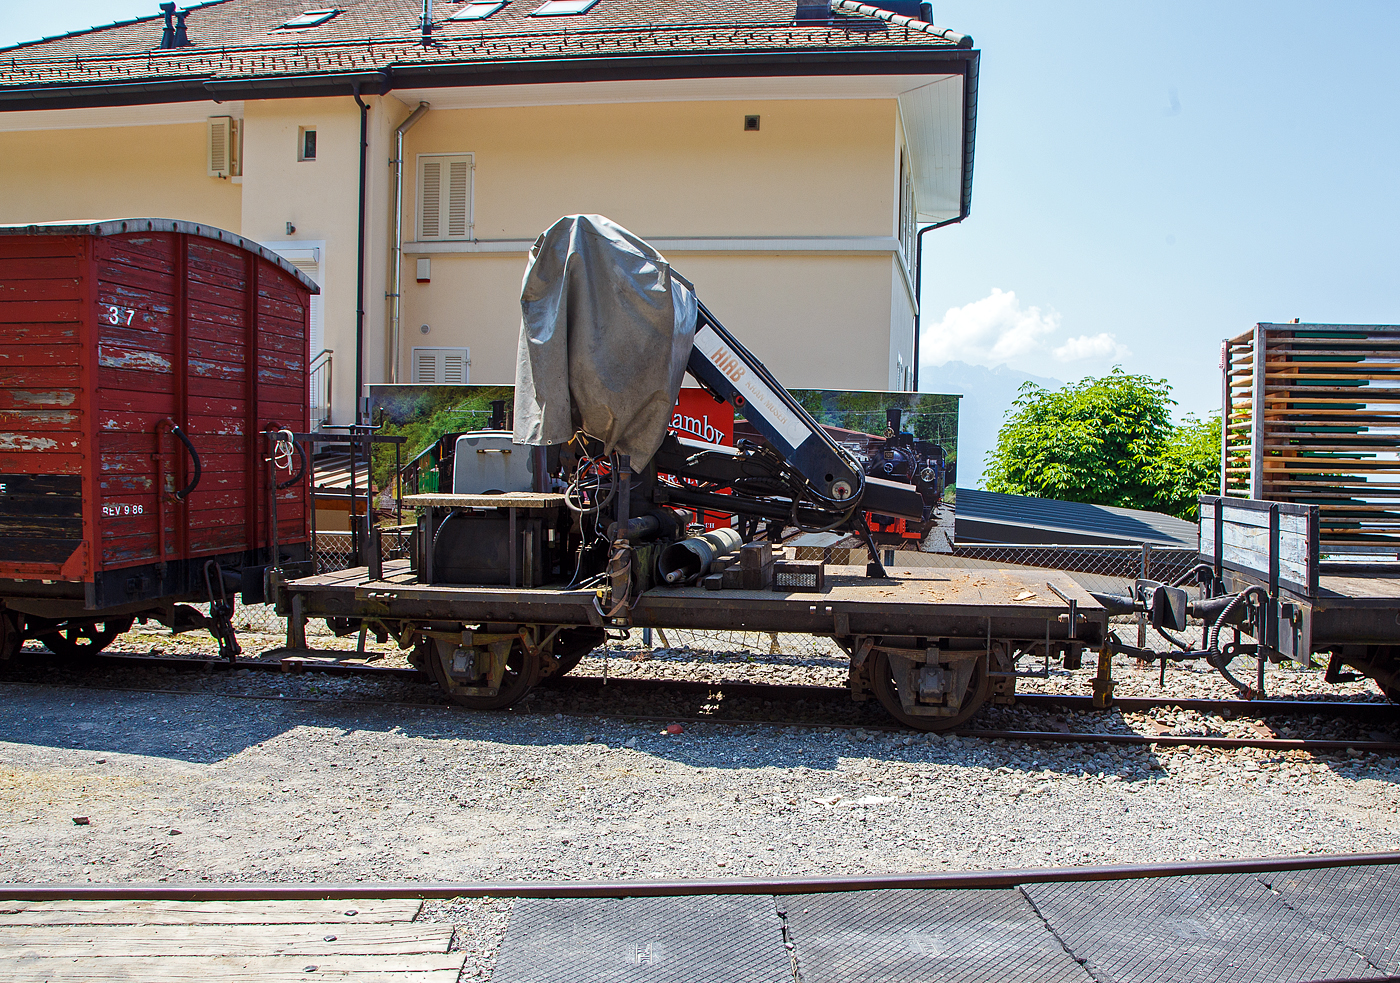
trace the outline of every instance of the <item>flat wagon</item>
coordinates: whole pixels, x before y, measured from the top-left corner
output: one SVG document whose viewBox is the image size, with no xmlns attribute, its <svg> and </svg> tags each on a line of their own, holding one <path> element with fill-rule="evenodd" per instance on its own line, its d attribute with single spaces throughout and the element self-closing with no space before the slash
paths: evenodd
<svg viewBox="0 0 1400 983">
<path fill-rule="evenodd" d="M 241 586 L 258 593 L 265 565 L 304 560 L 308 550 L 308 490 L 269 473 L 269 431 L 307 429 L 308 300 L 319 288 L 275 254 L 233 233 L 182 221 L 142 218 L 89 223 L 0 226 L 0 658 L 14 652 L 25 637 L 39 637 L 54 651 L 98 650 L 140 616 L 177 628 L 226 623 L 228 593 Z M 215 623 L 177 601 L 214 600 Z"/>
</svg>

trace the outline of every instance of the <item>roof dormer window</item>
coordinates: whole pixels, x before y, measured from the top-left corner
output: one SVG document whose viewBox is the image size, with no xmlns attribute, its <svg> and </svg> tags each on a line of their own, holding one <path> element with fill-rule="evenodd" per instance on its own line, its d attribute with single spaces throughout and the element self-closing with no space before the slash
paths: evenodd
<svg viewBox="0 0 1400 983">
<path fill-rule="evenodd" d="M 449 21 L 473 21 L 487 19 L 507 4 L 505 0 L 473 0 L 445 19 Z"/>
<path fill-rule="evenodd" d="M 314 27 L 326 23 L 340 13 L 339 9 L 332 8 L 308 10 L 282 24 L 280 28 L 298 29 Z"/>
<path fill-rule="evenodd" d="M 547 0 L 541 6 L 532 12 L 531 16 L 543 16 L 576 15 L 586 13 L 598 0 Z"/>
</svg>

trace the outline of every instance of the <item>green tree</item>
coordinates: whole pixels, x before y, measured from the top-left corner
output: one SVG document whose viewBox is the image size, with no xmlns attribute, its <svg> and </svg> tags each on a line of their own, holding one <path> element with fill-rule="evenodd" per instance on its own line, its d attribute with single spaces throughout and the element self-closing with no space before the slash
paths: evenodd
<svg viewBox="0 0 1400 983">
<path fill-rule="evenodd" d="M 1182 423 L 1174 428 L 1160 457 L 1148 474 L 1148 481 L 1153 487 L 1158 510 L 1192 521 L 1196 519 L 1199 494 L 1218 494 L 1220 481 L 1221 419 L 1217 413 L 1204 420 L 1188 415 Z"/>
<path fill-rule="evenodd" d="M 988 490 L 1029 496 L 1160 511 L 1192 520 L 1196 513 L 1195 495 L 1218 487 L 1219 419 L 1200 421 L 1191 417 L 1175 428 L 1170 421 L 1170 387 L 1165 380 L 1129 374 L 1116 367 L 1107 377 L 1085 379 L 1053 391 L 1028 382 L 1024 384 L 998 435 L 998 444 L 985 469 L 984 481 Z M 1210 451 L 1213 432 L 1216 450 Z"/>
</svg>

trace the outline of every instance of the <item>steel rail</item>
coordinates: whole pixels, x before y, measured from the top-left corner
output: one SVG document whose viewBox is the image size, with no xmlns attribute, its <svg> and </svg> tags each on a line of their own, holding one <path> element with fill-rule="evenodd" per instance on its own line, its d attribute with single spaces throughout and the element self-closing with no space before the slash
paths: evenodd
<svg viewBox="0 0 1400 983">
<path fill-rule="evenodd" d="M 603 898 L 757 894 L 792 895 L 901 889 L 946 890 L 1011 888 L 1024 884 L 1127 880 L 1221 874 L 1267 874 L 1343 867 L 1400 865 L 1400 851 L 1128 865 L 1035 868 L 958 872 L 923 872 L 808 878 L 709 879 L 680 881 L 552 882 L 418 882 L 303 884 L 265 883 L 223 884 L 68 884 L 0 883 L 0 900 L 19 901 L 151 900 L 184 902 L 229 901 L 500 898 Z"/>
<path fill-rule="evenodd" d="M 1153 735 L 1116 733 L 1019 731 L 1011 730 L 956 730 L 944 732 L 954 736 L 993 740 L 1000 739 L 1044 743 L 1098 743 L 1145 746 L 1203 747 L 1223 749 L 1253 748 L 1266 750 L 1319 752 L 1356 751 L 1389 755 L 1400 754 L 1400 741 L 1352 741 L 1328 739 L 1244 738 L 1216 736 Z"/>
<path fill-rule="evenodd" d="M 1025 742 L 1029 744 L 1099 744 L 1129 746 L 1165 746 L 1169 748 L 1213 748 L 1228 752 L 1251 747 L 1260 751 L 1400 755 L 1400 741 L 1353 741 L 1325 738 L 1217 737 L 1210 735 L 1146 734 L 1135 732 L 994 730 L 967 727 L 938 732 L 938 737 Z M 911 734 L 903 725 L 774 718 L 699 716 L 695 714 L 657 714 L 629 713 L 625 710 L 590 710 L 583 715 L 646 723 L 716 724 L 725 727 L 823 727 L 844 731 L 874 731 L 889 734 Z M 732 696 L 770 696 L 797 691 L 806 696 L 839 697 L 844 707 L 855 706 L 846 702 L 846 690 L 823 686 L 770 685 L 766 683 L 684 681 L 622 678 L 607 682 L 621 691 L 678 689 L 695 693 L 725 692 Z M 415 709 L 451 709 L 452 703 L 410 703 L 403 700 L 365 700 L 352 697 L 302 697 L 224 693 L 229 699 L 264 700 L 287 703 L 367 704 Z M 298 671 L 331 672 L 342 675 L 387 676 L 428 681 L 417 669 L 306 662 Z M 227 662 L 172 658 L 128 657 L 121 655 L 99 655 L 98 660 L 116 661 L 124 665 L 143 664 L 194 669 L 228 667 Z M 565 676 L 551 686 L 557 692 L 585 689 L 603 692 L 603 679 L 592 676 Z M 1390 704 L 1316 703 L 1301 700 L 1299 713 L 1313 713 L 1338 707 L 1373 707 L 1394 712 Z M 1265 706 L 1266 702 L 1243 700 L 1190 700 L 1193 704 L 1234 709 Z M 264 672 L 287 672 L 280 662 L 246 662 L 238 666 Z M 187 690 L 127 688 L 121 690 L 184 696 Z M 1060 706 L 1067 700 L 1083 700 L 1087 697 L 1048 696 L 1042 706 Z M 1154 707 L 1177 706 L 1177 702 L 1138 699 L 1133 702 Z"/>
<path fill-rule="evenodd" d="M 1229 750 L 1248 748 L 1278 751 L 1301 751 L 1317 754 L 1333 752 L 1400 754 L 1400 742 L 1320 739 L 1244 738 L 1123 733 L 956 729 L 933 734 L 938 738 L 960 738 L 1044 743 L 1105 744 L 1127 746 L 1205 747 Z M 825 728 L 833 730 L 875 732 L 910 736 L 912 731 L 896 724 L 829 722 L 764 718 L 636 714 L 613 710 L 596 710 L 566 714 L 571 717 L 583 716 L 639 723 L 687 723 L 738 727 L 751 726 Z M 180 696 L 213 696 L 229 699 L 351 706 L 397 707 L 421 710 L 453 710 L 450 702 L 428 704 L 394 700 L 370 700 L 335 697 L 293 697 L 265 694 L 213 694 L 184 690 L 105 686 L 111 691 Z M 524 715 L 534 715 L 532 711 L 507 708 L 499 712 L 520 712 Z"/>
<path fill-rule="evenodd" d="M 1017 693 L 1014 705 L 1031 709 L 1060 708 L 1078 713 L 1111 711 L 1140 712 L 1169 708 L 1250 716 L 1288 716 L 1326 714 L 1338 716 L 1400 717 L 1400 705 L 1385 701 L 1270 699 L 1248 700 L 1236 698 L 1211 699 L 1186 697 L 1115 697 L 1107 708 L 1095 707 L 1089 695 Z M 797 684 L 626 677 L 613 677 L 604 682 L 603 677 L 570 675 L 540 683 L 540 689 L 559 691 L 603 690 L 607 687 L 638 690 L 665 689 L 707 694 L 715 690 L 727 690 L 729 695 L 750 698 L 849 699 L 848 690 L 843 687 Z M 215 657 L 157 657 L 103 653 L 93 657 L 96 663 L 192 670 L 232 668 L 263 672 L 316 673 L 429 681 L 430 677 L 411 667 L 317 661 L 293 656 L 294 661 L 242 660 L 231 665 Z"/>
</svg>

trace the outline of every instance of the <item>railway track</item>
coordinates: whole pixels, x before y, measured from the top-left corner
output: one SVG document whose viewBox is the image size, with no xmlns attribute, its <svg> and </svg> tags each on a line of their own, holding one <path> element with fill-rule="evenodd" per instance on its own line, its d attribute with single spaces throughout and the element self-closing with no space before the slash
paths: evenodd
<svg viewBox="0 0 1400 983">
<path fill-rule="evenodd" d="M 571 713 L 641 722 L 819 727 L 906 734 L 906 729 L 890 722 L 785 719 L 778 707 L 800 704 L 820 710 L 825 703 L 832 712 L 854 707 L 845 688 L 810 685 L 579 676 L 570 675 L 543 683 L 537 691 L 561 699 L 594 696 L 642 697 L 651 693 L 707 699 L 707 713 L 634 713 L 620 707 L 576 709 Z M 1133 713 L 1172 709 L 1263 721 L 1271 718 L 1328 717 L 1378 723 L 1400 719 L 1400 707 L 1388 703 L 1327 700 L 1215 700 L 1164 697 L 1116 699 L 1108 712 L 1094 707 L 1090 696 L 1025 694 L 1015 698 L 1019 708 L 1079 715 L 1109 712 Z M 1400 741 L 1270 737 L 1265 735 L 1242 737 L 1091 731 L 999 729 L 964 727 L 942 733 L 946 737 L 1038 743 L 1215 748 L 1222 750 L 1251 748 L 1276 751 L 1400 755 Z M 234 668 L 269 674 L 321 674 L 429 683 L 429 678 L 414 668 L 299 657 L 240 660 L 234 665 L 213 658 L 132 656 L 103 653 L 88 660 L 93 667 L 205 672 Z M 451 706 L 445 699 L 440 703 L 407 703 L 403 701 L 262 695 L 242 695 L 248 699 L 328 703 L 371 703 L 419 708 Z M 775 712 L 752 716 L 726 716 L 714 702 L 717 697 L 729 703 L 748 701 Z M 186 691 L 139 689 L 143 692 L 182 693 Z M 529 706 L 514 712 L 534 713 Z"/>
<path fill-rule="evenodd" d="M 106 901 L 222 902 L 328 900 L 503 898 L 624 898 L 754 894 L 799 895 L 890 890 L 936 890 L 1003 889 L 1030 884 L 1141 880 L 1190 876 L 1244 874 L 1258 875 L 1348 867 L 1400 865 L 1400 852 L 1373 852 L 1100 866 L 1011 868 L 954 872 L 921 872 L 815 877 L 700 879 L 673 881 L 547 881 L 348 883 L 156 883 L 132 884 L 0 882 L 0 899 L 25 902 Z"/>
</svg>

